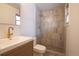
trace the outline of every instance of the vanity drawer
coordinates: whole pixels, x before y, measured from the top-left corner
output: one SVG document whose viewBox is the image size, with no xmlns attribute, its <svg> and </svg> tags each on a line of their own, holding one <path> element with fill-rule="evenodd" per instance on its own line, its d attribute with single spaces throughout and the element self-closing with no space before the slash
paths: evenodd
<svg viewBox="0 0 79 59">
<path fill-rule="evenodd" d="M 33 54 L 33 41 L 31 41 L 27 43 L 17 47 L 13 49 L 2 54 L 2 56 L 32 56 Z"/>
</svg>

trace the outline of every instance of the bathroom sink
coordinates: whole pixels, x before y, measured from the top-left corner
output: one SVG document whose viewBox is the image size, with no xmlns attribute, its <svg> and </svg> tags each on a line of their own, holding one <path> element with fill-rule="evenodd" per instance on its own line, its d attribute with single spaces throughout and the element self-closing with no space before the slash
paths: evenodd
<svg viewBox="0 0 79 59">
<path fill-rule="evenodd" d="M 21 36 L 14 36 L 16 37 L 12 37 L 11 40 L 7 38 L 3 39 L 0 39 L 0 54 L 7 51 L 17 47 L 25 43 L 27 43 L 33 40 L 33 37 L 29 37 Z"/>
</svg>

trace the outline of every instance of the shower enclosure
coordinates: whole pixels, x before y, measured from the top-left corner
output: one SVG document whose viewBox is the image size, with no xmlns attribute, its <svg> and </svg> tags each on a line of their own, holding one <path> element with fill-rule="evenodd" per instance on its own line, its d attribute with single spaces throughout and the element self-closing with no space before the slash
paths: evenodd
<svg viewBox="0 0 79 59">
<path fill-rule="evenodd" d="M 36 31 L 37 35 L 37 42 L 41 44 L 46 46 L 48 48 L 46 49 L 53 50 L 60 52 L 64 52 L 65 48 L 65 37 L 64 33 L 65 35 L 64 28 L 64 23 L 65 11 L 64 6 L 58 6 L 53 9 L 49 10 L 40 11 L 40 18 L 36 23 L 36 27 L 37 33 Z M 38 32 L 39 30 L 39 34 L 38 36 Z"/>
</svg>

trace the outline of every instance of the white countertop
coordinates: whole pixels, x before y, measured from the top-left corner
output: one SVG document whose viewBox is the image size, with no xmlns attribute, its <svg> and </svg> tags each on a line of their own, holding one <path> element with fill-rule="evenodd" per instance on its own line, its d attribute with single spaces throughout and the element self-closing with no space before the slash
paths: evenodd
<svg viewBox="0 0 79 59">
<path fill-rule="evenodd" d="M 1 39 L 0 40 L 0 54 L 4 53 L 5 52 L 15 48 L 19 46 L 29 42 L 33 40 L 33 37 L 29 37 L 19 36 L 15 36 L 17 37 L 13 37 L 12 40 L 8 39 L 9 38 Z"/>
</svg>

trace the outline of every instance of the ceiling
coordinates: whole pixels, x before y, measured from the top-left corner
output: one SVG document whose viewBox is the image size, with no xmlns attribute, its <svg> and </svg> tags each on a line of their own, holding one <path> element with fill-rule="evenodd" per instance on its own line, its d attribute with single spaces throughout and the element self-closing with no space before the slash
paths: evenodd
<svg viewBox="0 0 79 59">
<path fill-rule="evenodd" d="M 20 9 L 20 3 L 9 3 L 7 4 L 15 8 Z"/>
<path fill-rule="evenodd" d="M 57 6 L 63 6 L 65 4 L 63 3 L 36 3 L 36 6 L 41 10 L 45 10 L 52 9 Z"/>
<path fill-rule="evenodd" d="M 52 9 L 57 6 L 64 6 L 64 3 L 35 3 L 38 9 L 41 10 L 45 10 Z M 20 9 L 20 3 L 8 3 L 9 5 L 18 9 Z"/>
</svg>

